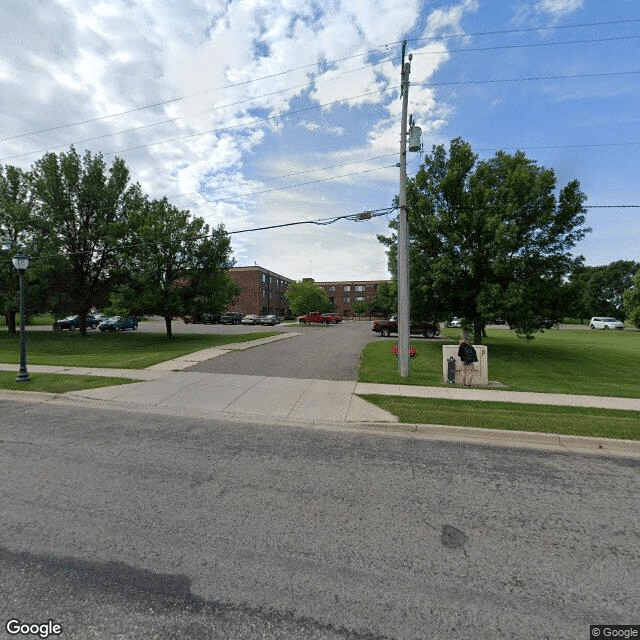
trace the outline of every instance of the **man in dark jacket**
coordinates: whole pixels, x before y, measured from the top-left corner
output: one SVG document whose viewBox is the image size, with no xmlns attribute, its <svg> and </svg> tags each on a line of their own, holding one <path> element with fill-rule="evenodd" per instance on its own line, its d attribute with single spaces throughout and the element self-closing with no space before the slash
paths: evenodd
<svg viewBox="0 0 640 640">
<path fill-rule="evenodd" d="M 458 352 L 458 356 L 461 360 L 462 364 L 462 385 L 470 387 L 473 379 L 474 371 L 474 363 L 478 361 L 477 355 L 474 347 L 465 340 L 461 340 Z"/>
</svg>

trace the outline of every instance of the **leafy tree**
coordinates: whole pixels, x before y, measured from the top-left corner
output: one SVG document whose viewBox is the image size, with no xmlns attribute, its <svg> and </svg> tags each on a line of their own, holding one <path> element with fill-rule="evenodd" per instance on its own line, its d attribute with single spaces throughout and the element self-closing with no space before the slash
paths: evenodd
<svg viewBox="0 0 640 640">
<path fill-rule="evenodd" d="M 390 282 L 383 281 L 378 285 L 377 294 L 373 301 L 370 303 L 369 307 L 371 311 L 385 314 L 387 316 L 395 315 L 397 312 L 397 305 L 398 301 L 397 296 L 397 282 L 394 280 Z"/>
<path fill-rule="evenodd" d="M 624 294 L 632 285 L 634 276 L 640 267 L 640 264 L 634 261 L 627 261 L 621 260 L 602 266 L 586 267 L 588 277 L 585 284 L 584 294 L 584 300 L 589 312 L 586 317 L 590 317 L 594 315 L 609 315 L 619 317 L 624 320 L 625 314 L 623 299 Z"/>
<path fill-rule="evenodd" d="M 414 179 L 408 181 L 407 194 L 409 229 L 409 248 L 412 316 L 417 320 L 459 316 L 474 329 L 474 343 L 480 343 L 484 326 L 500 316 L 520 335 L 529 338 L 560 319 L 562 312 L 557 294 L 574 261 L 568 251 L 589 231 L 583 226 L 585 218 L 584 196 L 577 181 L 570 182 L 556 194 L 556 178 L 553 170 L 538 166 L 521 151 L 511 155 L 499 150 L 490 160 L 479 161 L 467 142 L 458 138 L 451 141 L 448 153 L 443 146 L 435 146 Z M 396 234 L 389 237 L 379 236 L 380 240 L 389 247 L 389 268 L 396 273 Z"/>
<path fill-rule="evenodd" d="M 631 285 L 624 294 L 624 305 L 627 316 L 630 322 L 632 322 L 635 327 L 640 328 L 640 269 L 636 272 Z"/>
<path fill-rule="evenodd" d="M 212 232 L 202 218 L 192 218 L 188 211 L 176 208 L 165 199 L 147 201 L 132 218 L 133 232 L 131 246 L 123 251 L 122 260 L 127 272 L 119 274 L 120 284 L 111 296 L 111 310 L 132 315 L 157 314 L 164 318 L 168 338 L 172 338 L 172 318 L 187 313 L 211 313 L 223 310 L 241 290 L 228 274 L 228 269 L 232 266 L 230 240 L 222 226 Z"/>
<path fill-rule="evenodd" d="M 66 284 L 62 290 L 51 288 L 59 294 L 56 299 L 59 306 L 68 306 L 65 311 L 78 313 L 80 317 L 80 332 L 86 336 L 86 316 L 97 298 L 104 297 L 113 271 L 118 267 L 118 248 L 124 238 L 129 236 L 129 218 L 141 204 L 141 194 L 138 185 L 130 185 L 128 168 L 122 159 L 118 158 L 107 168 L 101 154 L 93 155 L 88 150 L 82 158 L 72 146 L 69 152 L 57 154 L 47 153 L 34 164 L 32 184 L 39 224 L 45 240 L 42 252 L 65 257 L 59 266 L 65 274 Z"/>
<path fill-rule="evenodd" d="M 16 334 L 16 314 L 19 309 L 18 277 L 11 261 L 12 257 L 19 251 L 29 251 L 32 239 L 33 229 L 31 209 L 32 207 L 29 174 L 12 165 L 0 166 L 0 305 L 7 324 L 9 333 Z"/>
<path fill-rule="evenodd" d="M 369 303 L 366 301 L 354 301 L 352 305 L 355 315 L 359 316 L 363 315 L 369 311 L 370 307 Z"/>
<path fill-rule="evenodd" d="M 332 305 L 324 288 L 315 284 L 311 279 L 291 283 L 285 293 L 292 314 L 296 316 L 312 311 L 327 312 L 332 309 Z"/>
</svg>

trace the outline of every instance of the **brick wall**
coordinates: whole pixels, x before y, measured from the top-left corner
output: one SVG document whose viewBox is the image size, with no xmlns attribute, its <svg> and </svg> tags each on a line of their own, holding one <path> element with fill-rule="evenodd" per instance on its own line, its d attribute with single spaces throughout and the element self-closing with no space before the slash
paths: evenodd
<svg viewBox="0 0 640 640">
<path fill-rule="evenodd" d="M 284 296 L 285 291 L 292 280 L 262 267 L 255 266 L 253 267 L 239 267 L 230 269 L 230 275 L 235 282 L 240 285 L 242 291 L 227 310 L 240 312 L 246 314 L 255 314 L 260 315 L 273 314 L 282 317 L 287 317 L 289 313 L 288 302 Z"/>
<path fill-rule="evenodd" d="M 336 309 L 336 313 L 343 317 L 354 317 L 353 304 L 357 299 L 362 299 L 367 302 L 372 302 L 377 295 L 377 290 L 378 286 L 382 281 L 350 281 L 328 282 L 317 282 L 316 284 L 324 288 L 330 300 L 334 302 Z M 382 314 L 372 314 L 374 317 Z"/>
</svg>

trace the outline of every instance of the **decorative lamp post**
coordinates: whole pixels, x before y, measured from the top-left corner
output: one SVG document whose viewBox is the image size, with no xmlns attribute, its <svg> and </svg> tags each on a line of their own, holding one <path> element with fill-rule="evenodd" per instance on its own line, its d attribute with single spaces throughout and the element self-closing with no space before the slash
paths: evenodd
<svg viewBox="0 0 640 640">
<path fill-rule="evenodd" d="M 31 381 L 26 366 L 26 356 L 25 335 L 26 331 L 25 322 L 25 303 L 24 280 L 24 275 L 29 266 L 29 258 L 21 253 L 19 253 L 12 258 L 13 264 L 19 275 L 20 299 L 20 366 L 18 375 L 16 381 L 18 382 Z"/>
</svg>

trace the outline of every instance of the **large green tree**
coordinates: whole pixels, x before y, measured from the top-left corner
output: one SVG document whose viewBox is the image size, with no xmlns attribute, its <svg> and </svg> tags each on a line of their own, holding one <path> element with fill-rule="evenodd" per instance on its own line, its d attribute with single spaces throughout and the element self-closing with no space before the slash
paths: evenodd
<svg viewBox="0 0 640 640">
<path fill-rule="evenodd" d="M 229 237 L 222 226 L 212 231 L 202 218 L 192 217 L 189 211 L 177 209 L 164 198 L 160 200 L 147 200 L 132 219 L 133 234 L 122 253 L 121 283 L 112 294 L 112 310 L 135 315 L 156 314 L 164 318 L 168 338 L 172 338 L 172 318 L 188 313 L 202 314 L 222 311 L 241 290 L 229 277 L 228 270 L 233 264 Z"/>
<path fill-rule="evenodd" d="M 636 273 L 630 286 L 624 294 L 624 305 L 627 317 L 634 326 L 640 329 L 640 268 Z"/>
<path fill-rule="evenodd" d="M 480 344 L 484 327 L 496 317 L 501 317 L 520 335 L 528 338 L 561 318 L 558 292 L 574 261 L 569 251 L 586 234 L 584 201 L 586 197 L 575 180 L 558 190 L 554 171 L 537 165 L 521 151 L 511 155 L 499 150 L 491 159 L 480 161 L 467 142 L 458 138 L 451 141 L 448 151 L 441 145 L 435 146 L 414 179 L 409 180 L 407 186 L 411 296 L 412 315 L 416 320 L 457 316 L 474 329 L 473 341 Z M 389 248 L 389 269 L 396 274 L 396 234 L 378 238 Z"/>
<path fill-rule="evenodd" d="M 395 280 L 389 282 L 385 281 L 381 282 L 378 287 L 376 296 L 369 306 L 371 311 L 385 314 L 387 316 L 395 315 L 397 312 L 397 283 Z"/>
<path fill-rule="evenodd" d="M 142 202 L 139 186 L 131 184 L 129 172 L 124 161 L 117 157 L 108 168 L 101 154 L 93 155 L 88 150 L 82 158 L 72 146 L 69 151 L 56 154 L 48 153 L 35 163 L 32 174 L 32 184 L 38 221 L 44 240 L 42 255 L 60 255 L 65 259 L 56 266 L 65 276 L 64 296 L 56 298 L 67 306 L 66 312 L 79 313 L 81 334 L 86 335 L 86 315 L 97 300 L 103 299 L 114 270 L 118 268 L 119 247 L 124 239 L 130 237 L 130 219 Z M 59 287 L 51 287 L 56 292 Z"/>
<path fill-rule="evenodd" d="M 16 334 L 16 314 L 19 308 L 18 287 L 18 277 L 12 263 L 11 258 L 19 251 L 30 252 L 33 234 L 33 228 L 31 210 L 32 206 L 29 174 L 18 167 L 8 165 L 0 166 L 0 305 L 10 333 Z"/>
<path fill-rule="evenodd" d="M 292 314 L 296 316 L 313 311 L 326 312 L 330 311 L 333 307 L 324 288 L 315 284 L 311 279 L 298 282 L 292 282 L 285 293 Z"/>
<path fill-rule="evenodd" d="M 632 285 L 634 276 L 640 267 L 640 263 L 628 260 L 618 260 L 607 265 L 591 266 L 580 265 L 572 271 L 571 278 L 568 284 L 570 294 L 569 303 L 569 314 L 573 317 L 583 319 L 603 315 L 618 317 L 625 320 L 626 314 L 623 298 L 624 294 Z"/>
</svg>

